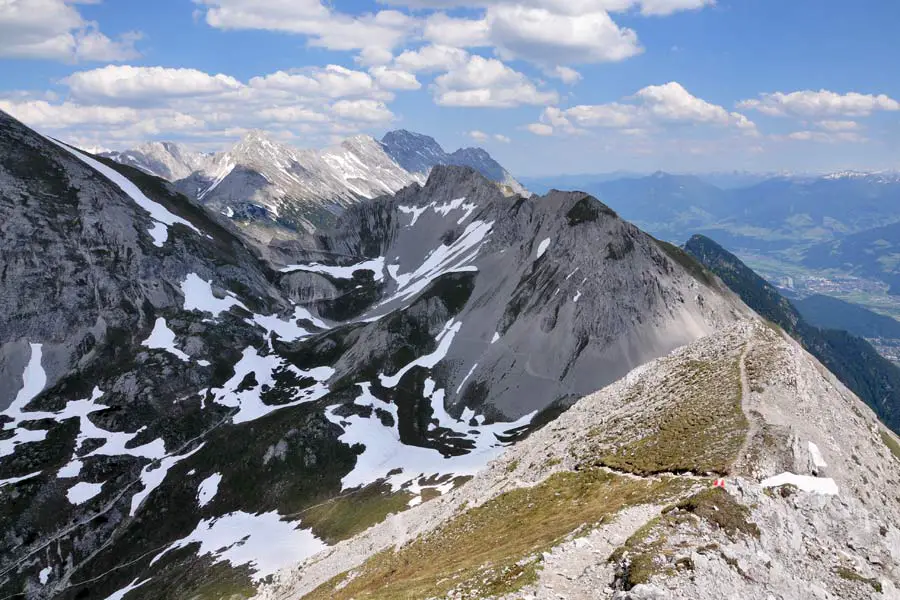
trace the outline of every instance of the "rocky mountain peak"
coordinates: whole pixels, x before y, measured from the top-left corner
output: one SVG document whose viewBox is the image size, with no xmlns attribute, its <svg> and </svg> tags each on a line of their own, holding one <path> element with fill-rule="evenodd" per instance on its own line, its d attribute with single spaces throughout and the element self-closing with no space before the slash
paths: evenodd
<svg viewBox="0 0 900 600">
<path fill-rule="evenodd" d="M 261 161 L 283 159 L 290 156 L 294 153 L 292 148 L 275 140 L 266 133 L 260 130 L 252 130 L 236 143 L 225 153 L 232 163 L 245 164 L 249 166 L 259 166 Z"/>
<path fill-rule="evenodd" d="M 418 173 L 427 173 L 429 169 L 438 164 L 447 164 L 447 154 L 434 138 L 423 134 L 415 133 L 405 130 L 397 130 L 386 133 L 381 142 L 387 152 L 398 164 L 409 172 Z"/>
<path fill-rule="evenodd" d="M 389 132 L 384 136 L 381 142 L 388 154 L 406 170 L 416 173 L 426 173 L 435 166 L 448 164 L 472 167 L 489 179 L 501 185 L 511 195 L 528 195 L 527 190 L 484 150 L 479 148 L 463 148 L 448 154 L 432 137 L 403 130 Z"/>
<path fill-rule="evenodd" d="M 383 137 L 381 141 L 383 144 L 391 146 L 405 146 L 410 148 L 414 147 L 424 151 L 430 151 L 437 154 L 443 152 L 443 150 L 438 142 L 432 137 L 425 134 L 413 132 L 403 129 L 388 131 Z"/>
<path fill-rule="evenodd" d="M 477 189 L 497 188 L 488 178 L 472 167 L 463 165 L 454 165 L 437 165 L 430 170 L 425 186 L 426 194 L 435 193 L 443 189 L 453 189 L 468 185 Z"/>
</svg>

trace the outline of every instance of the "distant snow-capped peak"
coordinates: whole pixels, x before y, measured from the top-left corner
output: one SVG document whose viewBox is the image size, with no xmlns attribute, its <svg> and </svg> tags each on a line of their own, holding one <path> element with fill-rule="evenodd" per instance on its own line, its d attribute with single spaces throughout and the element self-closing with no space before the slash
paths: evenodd
<svg viewBox="0 0 900 600">
<path fill-rule="evenodd" d="M 867 171 L 845 170 L 824 175 L 821 179 L 830 180 L 838 180 L 861 179 L 869 180 L 876 183 L 895 183 L 900 182 L 900 172 L 894 171 Z"/>
<path fill-rule="evenodd" d="M 263 220 L 279 228 L 314 231 L 330 224 L 348 206 L 362 199 L 394 193 L 413 183 L 423 184 L 432 168 L 438 165 L 454 165 L 471 167 L 499 185 L 508 194 L 529 194 L 499 163 L 481 148 L 464 148 L 448 154 L 432 137 L 403 130 L 390 132 L 380 141 L 366 135 L 357 135 L 323 149 L 301 149 L 282 142 L 261 131 L 253 130 L 226 150 L 212 155 L 192 152 L 179 144 L 168 142 L 152 142 L 131 150 L 108 154 L 110 158 L 172 181 L 181 192 L 198 200 L 211 209 L 239 222 Z"/>
</svg>

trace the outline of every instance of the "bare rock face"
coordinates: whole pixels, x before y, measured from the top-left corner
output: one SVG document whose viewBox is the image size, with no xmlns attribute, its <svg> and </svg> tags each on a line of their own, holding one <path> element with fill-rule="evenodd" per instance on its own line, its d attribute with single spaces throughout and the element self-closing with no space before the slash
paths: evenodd
<svg viewBox="0 0 900 600">
<path fill-rule="evenodd" d="M 6 115 L 0 115 L 0 215 L 3 255 L 0 286 L 0 595 L 33 598 L 135 598 L 249 596 L 264 578 L 394 514 L 450 491 L 478 472 L 508 444 L 552 419 L 582 395 L 595 391 L 638 365 L 748 315 L 744 306 L 682 253 L 647 236 L 586 195 L 555 193 L 542 198 L 507 197 L 490 181 L 468 167 L 435 167 L 424 185 L 412 183 L 395 195 L 356 201 L 335 218 L 334 228 L 275 243 L 264 261 L 227 220 L 175 191 L 161 179 L 43 138 Z M 384 164 L 380 180 L 370 170 L 354 171 L 354 157 L 377 147 L 362 138 L 315 158 L 322 164 L 340 164 L 344 182 L 364 195 L 402 182 L 389 179 L 392 163 L 366 160 L 367 169 Z M 259 170 L 282 159 L 281 149 L 257 138 L 237 153 L 259 154 Z M 236 166 L 206 197 L 228 187 Z M 285 173 L 306 163 L 294 156 Z"/>
</svg>

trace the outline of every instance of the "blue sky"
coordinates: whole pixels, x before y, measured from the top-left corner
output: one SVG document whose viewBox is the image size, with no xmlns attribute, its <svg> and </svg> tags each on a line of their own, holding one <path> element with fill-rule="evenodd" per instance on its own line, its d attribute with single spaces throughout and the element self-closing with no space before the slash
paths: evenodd
<svg viewBox="0 0 900 600">
<path fill-rule="evenodd" d="M 202 150 L 221 150 L 251 129 L 263 129 L 284 142 L 300 146 L 323 146 L 359 132 L 376 136 L 400 127 L 431 134 L 449 150 L 466 145 L 482 145 L 517 175 L 635 171 L 810 171 L 900 169 L 900 80 L 895 76 L 900 52 L 893 30 L 900 21 L 900 2 L 865 0 L 852 6 L 835 0 L 388 0 L 160 0 L 151 3 L 128 0 L 9 0 L 0 3 L 0 107 L 40 130 L 91 148 L 126 148 L 151 139 L 177 140 Z"/>
</svg>

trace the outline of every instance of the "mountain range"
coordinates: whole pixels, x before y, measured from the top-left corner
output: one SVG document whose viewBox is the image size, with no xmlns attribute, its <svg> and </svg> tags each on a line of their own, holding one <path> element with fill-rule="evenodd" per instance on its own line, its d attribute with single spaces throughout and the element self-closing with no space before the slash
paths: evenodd
<svg viewBox="0 0 900 600">
<path fill-rule="evenodd" d="M 38 598 L 106 597 L 134 588 L 128 599 L 243 594 L 273 571 L 363 529 L 388 514 L 454 488 L 503 450 L 503 445 L 642 364 L 751 313 L 722 288 L 683 265 L 684 254 L 649 237 L 587 194 L 558 192 L 541 197 L 506 196 L 497 185 L 469 167 L 435 166 L 424 185 L 413 183 L 397 193 L 351 204 L 328 230 L 317 232 L 292 263 L 275 268 L 228 222 L 145 172 L 45 139 L 3 114 L 0 129 L 5 261 L 0 286 L 4 307 L 0 324 L 0 394 L 4 436 L 0 441 L 1 531 L 0 592 Z M 248 535 L 242 549 L 224 550 Z"/>
<path fill-rule="evenodd" d="M 131 600 L 173 598 L 575 598 L 599 592 L 614 600 L 718 599 L 725 588 L 742 598 L 801 598 L 811 589 L 854 600 L 898 591 L 900 514 L 895 501 L 900 443 L 871 410 L 893 423 L 897 396 L 858 398 L 800 345 L 768 321 L 787 316 L 785 330 L 794 331 L 790 307 L 714 246 L 694 240 L 684 248 L 657 240 L 584 191 L 521 195 L 469 166 L 436 164 L 419 181 L 397 161 L 433 160 L 436 148 L 416 154 L 357 138 L 336 149 L 290 156 L 257 135 L 242 148 L 260 162 L 232 169 L 203 199 L 141 169 L 49 139 L 0 112 L 0 248 L 0 597 Z M 300 166 L 364 158 L 368 174 L 382 155 L 413 180 L 393 193 L 322 201 L 332 217 L 318 225 L 304 212 L 303 232 L 277 245 L 277 261 L 244 224 L 206 201 L 223 185 L 234 192 L 264 169 L 298 177 Z M 873 376 L 865 356 L 845 353 L 831 366 L 840 376 Z M 351 185 L 371 191 L 388 180 L 362 178 Z"/>
<path fill-rule="evenodd" d="M 128 151 L 107 153 L 102 156 L 166 179 L 180 192 L 232 220 L 254 239 L 266 244 L 277 239 L 294 239 L 334 225 L 337 217 L 353 203 L 397 191 L 413 182 L 424 183 L 431 169 L 440 165 L 469 166 L 500 185 L 508 193 L 524 193 L 524 188 L 484 150 L 469 147 L 448 153 L 431 137 L 402 130 L 387 133 L 381 141 L 361 134 L 335 146 L 319 150 L 299 149 L 276 141 L 260 131 L 252 131 L 228 150 L 213 154 L 191 152 L 181 145 L 167 142 L 152 142 Z"/>
</svg>

